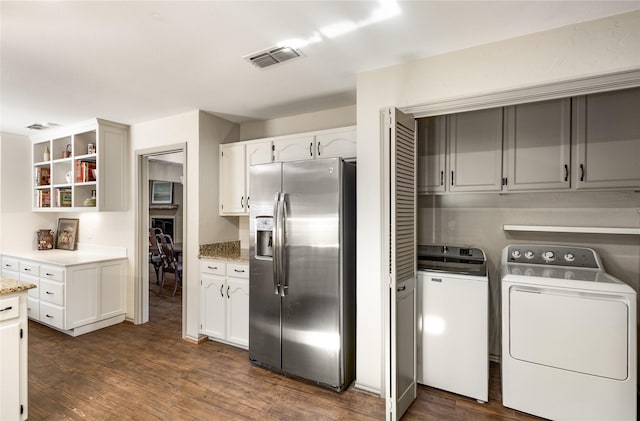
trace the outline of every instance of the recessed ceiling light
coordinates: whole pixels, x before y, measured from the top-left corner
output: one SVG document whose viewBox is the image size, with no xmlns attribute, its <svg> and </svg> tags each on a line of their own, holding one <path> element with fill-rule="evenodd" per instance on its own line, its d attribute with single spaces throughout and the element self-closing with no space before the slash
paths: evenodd
<svg viewBox="0 0 640 421">
<path fill-rule="evenodd" d="M 60 125 L 56 123 L 48 122 L 37 122 L 27 126 L 26 127 L 26 128 L 36 130 L 42 130 L 57 127 L 61 126 Z"/>
</svg>

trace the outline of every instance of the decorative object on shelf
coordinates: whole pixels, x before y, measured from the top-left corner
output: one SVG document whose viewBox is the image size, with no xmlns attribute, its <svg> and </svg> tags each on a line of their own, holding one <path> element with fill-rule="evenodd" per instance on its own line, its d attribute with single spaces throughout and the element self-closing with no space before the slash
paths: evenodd
<svg viewBox="0 0 640 421">
<path fill-rule="evenodd" d="M 152 187 L 151 204 L 172 204 L 173 182 L 159 181 L 154 180 L 152 183 Z"/>
<path fill-rule="evenodd" d="M 91 143 L 89 143 L 87 147 L 87 154 L 94 154 L 96 153 L 95 144 Z"/>
<path fill-rule="evenodd" d="M 50 168 L 48 167 L 36 167 L 35 172 L 35 186 L 48 186 L 50 183 Z"/>
<path fill-rule="evenodd" d="M 48 250 L 53 249 L 54 237 L 54 231 L 47 229 L 41 229 L 37 231 L 37 250 Z"/>
<path fill-rule="evenodd" d="M 66 148 L 62 153 L 62 158 L 67 158 L 71 157 L 71 145 L 69 144 L 67 144 Z"/>
<path fill-rule="evenodd" d="M 67 183 L 71 183 L 71 177 L 72 173 L 73 172 L 69 171 L 65 173 L 65 179 Z"/>
<path fill-rule="evenodd" d="M 49 161 L 50 159 L 50 153 L 49 148 L 50 147 L 46 146 L 43 155 L 43 161 Z"/>
<path fill-rule="evenodd" d="M 58 220 L 56 236 L 56 241 L 55 248 L 57 249 L 74 250 L 75 248 L 76 239 L 78 228 L 79 223 L 79 219 L 65 218 L 59 218 Z"/>
<path fill-rule="evenodd" d="M 96 205 L 96 190 L 92 190 L 91 193 L 91 197 L 84 200 L 83 202 L 83 206 L 86 207 L 95 207 Z"/>
</svg>

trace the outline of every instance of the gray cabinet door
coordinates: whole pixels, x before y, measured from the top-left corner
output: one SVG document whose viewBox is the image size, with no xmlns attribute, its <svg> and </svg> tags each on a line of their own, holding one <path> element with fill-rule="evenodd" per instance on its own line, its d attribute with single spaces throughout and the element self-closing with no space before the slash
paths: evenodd
<svg viewBox="0 0 640 421">
<path fill-rule="evenodd" d="M 444 192 L 446 189 L 446 170 L 445 166 L 446 158 L 446 116 L 437 116 L 420 119 L 418 121 L 418 170 L 417 189 L 418 193 Z"/>
<path fill-rule="evenodd" d="M 576 148 L 577 164 L 574 171 L 577 189 L 640 187 L 640 88 L 629 89 L 581 96 L 574 98 Z"/>
<path fill-rule="evenodd" d="M 568 189 L 570 185 L 569 177 L 570 159 L 570 138 L 571 134 L 570 119 L 571 104 L 569 98 L 510 106 L 505 108 L 505 154 L 504 159 L 506 171 L 506 190 L 511 191 L 560 189 Z"/>
<path fill-rule="evenodd" d="M 449 156 L 449 191 L 500 191 L 502 187 L 502 147 L 503 113 L 502 108 L 488 109 L 449 115 L 447 121 Z"/>
</svg>

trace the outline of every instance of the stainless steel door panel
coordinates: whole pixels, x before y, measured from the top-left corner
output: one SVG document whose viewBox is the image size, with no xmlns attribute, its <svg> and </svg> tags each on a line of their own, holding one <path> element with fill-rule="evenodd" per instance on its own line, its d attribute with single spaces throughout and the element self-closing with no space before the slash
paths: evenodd
<svg viewBox="0 0 640 421">
<path fill-rule="evenodd" d="M 285 245 L 288 291 L 282 302 L 282 369 L 289 373 L 329 385 L 342 386 L 343 368 L 340 363 L 341 341 L 341 321 L 340 228 L 341 161 L 337 159 L 323 159 L 314 161 L 283 163 L 283 180 L 287 217 L 285 226 L 286 240 Z"/>
<path fill-rule="evenodd" d="M 249 358 L 260 363 L 281 370 L 281 343 L 280 296 L 274 292 L 273 259 L 256 259 L 256 231 L 255 223 L 256 217 L 267 216 L 273 216 L 274 200 L 276 193 L 281 191 L 281 163 L 274 163 L 250 166 L 250 179 L 252 194 L 250 206 L 250 277 L 249 338 Z"/>
</svg>

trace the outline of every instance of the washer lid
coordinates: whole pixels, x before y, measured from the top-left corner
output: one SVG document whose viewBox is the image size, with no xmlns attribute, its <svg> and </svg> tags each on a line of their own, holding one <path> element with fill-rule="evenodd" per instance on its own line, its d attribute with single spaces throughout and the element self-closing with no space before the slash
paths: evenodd
<svg viewBox="0 0 640 421">
<path fill-rule="evenodd" d="M 605 272 L 595 269 L 570 268 L 533 265 L 513 264 L 503 264 L 501 270 L 501 277 L 503 282 L 511 282 L 520 284 L 541 285 L 559 287 L 605 291 L 635 294 L 635 290 L 625 283 Z"/>
</svg>

